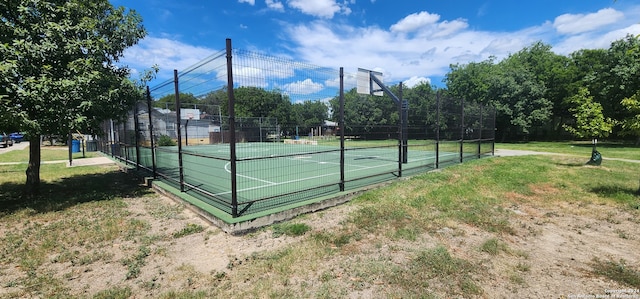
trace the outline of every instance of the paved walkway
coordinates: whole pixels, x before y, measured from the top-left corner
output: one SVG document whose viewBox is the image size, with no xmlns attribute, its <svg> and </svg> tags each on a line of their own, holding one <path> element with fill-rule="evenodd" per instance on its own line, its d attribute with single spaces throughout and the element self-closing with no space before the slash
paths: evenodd
<svg viewBox="0 0 640 299">
<path fill-rule="evenodd" d="M 103 165 L 109 165 L 116 164 L 115 160 L 102 156 L 104 157 L 85 158 L 81 158 L 73 159 L 71 166 L 73 167 L 80 166 Z M 17 143 L 10 147 L 0 149 L 0 154 L 14 150 L 20 150 L 25 149 L 29 144 L 28 140 L 20 143 Z M 67 158 L 67 160 L 43 161 L 42 160 L 41 164 L 57 164 L 66 163 L 69 167 L 69 162 Z M 28 164 L 28 162 L 3 162 L 5 163 L 0 163 L 0 165 L 11 165 Z"/>
<path fill-rule="evenodd" d="M 107 165 L 116 164 L 115 160 L 105 157 L 97 157 L 93 158 L 81 158 L 72 160 L 72 167 L 80 166 L 103 165 Z M 55 160 L 53 161 L 42 161 L 41 164 L 57 164 L 66 163 L 69 167 L 69 160 Z M 3 162 L 5 163 L 0 163 L 0 165 L 11 165 L 28 164 L 28 162 Z"/>
<path fill-rule="evenodd" d="M 13 146 L 8 147 L 4 148 L 0 148 L 0 154 L 1 154 L 15 150 L 20 150 L 24 149 L 29 146 L 29 142 L 28 141 L 24 141 L 19 143 L 14 143 Z"/>
</svg>

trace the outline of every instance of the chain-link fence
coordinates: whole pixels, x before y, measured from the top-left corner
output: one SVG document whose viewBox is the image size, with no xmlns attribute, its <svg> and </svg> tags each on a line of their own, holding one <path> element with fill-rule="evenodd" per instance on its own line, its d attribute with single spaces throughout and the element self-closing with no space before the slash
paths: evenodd
<svg viewBox="0 0 640 299">
<path fill-rule="evenodd" d="M 341 69 L 324 68 L 252 52 L 232 49 L 229 40 L 226 49 L 181 72 L 174 71 L 174 79 L 148 89 L 146 101 L 138 103 L 125 120 L 104 122 L 99 149 L 134 166 L 148 171 L 158 178 L 193 196 L 212 207 L 236 217 L 286 209 L 387 180 L 493 154 L 495 115 L 494 109 L 473 102 L 450 98 L 432 90 L 411 89 L 403 103 L 408 107 L 407 125 L 401 126 L 400 116 L 403 110 L 389 98 L 356 94 L 356 75 L 346 73 Z"/>
</svg>

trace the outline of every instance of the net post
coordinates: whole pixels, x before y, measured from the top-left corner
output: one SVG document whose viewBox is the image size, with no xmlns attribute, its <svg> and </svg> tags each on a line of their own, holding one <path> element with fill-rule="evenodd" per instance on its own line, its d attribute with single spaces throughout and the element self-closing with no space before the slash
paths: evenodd
<svg viewBox="0 0 640 299">
<path fill-rule="evenodd" d="M 344 133 L 345 129 L 344 122 L 344 101 L 345 103 L 344 94 L 344 71 L 343 67 L 340 67 L 340 84 L 339 97 L 340 105 L 339 120 L 340 140 L 340 178 L 339 187 L 341 192 L 345 190 L 345 156 Z"/>
<path fill-rule="evenodd" d="M 181 123 L 180 102 L 179 91 L 178 71 L 174 68 L 174 91 L 175 95 L 176 117 L 176 127 L 178 143 L 178 153 L 179 173 L 179 177 L 180 191 L 184 193 L 184 173 L 182 155 L 182 142 L 180 125 Z"/>
<path fill-rule="evenodd" d="M 228 91 L 228 103 L 230 143 L 230 151 L 231 181 L 232 211 L 232 218 L 238 217 L 237 183 L 237 179 L 236 176 L 237 172 L 236 168 L 237 164 L 236 147 L 235 118 L 234 104 L 235 106 L 234 96 L 232 66 L 232 48 L 231 39 L 227 38 L 226 41 L 227 76 Z"/>
</svg>

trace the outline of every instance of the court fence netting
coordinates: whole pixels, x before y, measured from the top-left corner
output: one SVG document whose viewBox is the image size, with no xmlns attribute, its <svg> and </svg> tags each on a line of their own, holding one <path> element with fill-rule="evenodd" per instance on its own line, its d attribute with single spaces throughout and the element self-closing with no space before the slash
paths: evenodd
<svg viewBox="0 0 640 299">
<path fill-rule="evenodd" d="M 400 125 L 401 108 L 389 98 L 357 94 L 355 74 L 345 73 L 343 69 L 324 68 L 231 47 L 231 41 L 227 40 L 226 47 L 195 65 L 179 72 L 175 69 L 173 78 L 153 87 L 148 87 L 145 101 L 138 102 L 126 118 L 104 122 L 97 146 L 100 151 L 142 171 L 183 194 L 187 194 L 231 219 L 256 217 L 303 204 L 329 198 L 387 181 L 491 155 L 494 151 L 495 109 L 475 102 L 449 97 L 445 93 L 427 88 L 412 88 L 403 97 L 402 83 L 393 88 L 409 107 L 406 125 Z M 298 108 L 307 105 L 325 107 L 324 119 L 303 114 Z"/>
</svg>

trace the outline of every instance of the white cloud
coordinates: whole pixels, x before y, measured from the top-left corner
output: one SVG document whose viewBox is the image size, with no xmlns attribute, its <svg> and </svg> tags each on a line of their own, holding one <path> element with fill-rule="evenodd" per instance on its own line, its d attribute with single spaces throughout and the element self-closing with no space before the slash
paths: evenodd
<svg viewBox="0 0 640 299">
<path fill-rule="evenodd" d="M 288 5 L 293 8 L 298 10 L 305 14 L 321 18 L 330 19 L 337 13 L 341 12 L 346 15 L 350 14 L 351 11 L 346 2 L 342 5 L 338 4 L 335 0 L 288 0 Z"/>
<path fill-rule="evenodd" d="M 417 36 L 428 37 L 432 37 L 434 38 L 446 36 L 467 28 L 468 24 L 466 20 L 460 19 L 449 21 L 438 22 L 440 19 L 440 15 L 436 14 L 431 14 L 422 10 L 422 12 L 411 14 L 391 26 L 390 31 L 394 33 L 410 33 L 415 32 Z"/>
<path fill-rule="evenodd" d="M 283 90 L 288 94 L 297 94 L 301 95 L 308 94 L 312 94 L 320 91 L 325 87 L 321 83 L 317 83 L 312 80 L 308 78 L 307 79 L 290 83 L 283 86 Z"/>
<path fill-rule="evenodd" d="M 265 0 L 265 3 L 269 9 L 275 10 L 278 11 L 284 11 L 284 6 L 282 3 L 282 2 L 274 0 Z"/>
<path fill-rule="evenodd" d="M 567 55 L 578 50 L 588 48 L 609 48 L 612 42 L 618 40 L 625 38 L 628 34 L 635 35 L 640 35 L 640 24 L 634 24 L 629 26 L 601 34 L 596 35 L 592 34 L 581 34 L 569 37 L 553 46 L 553 50 L 560 54 Z M 584 45 L 590 45 L 588 47 Z"/>
<path fill-rule="evenodd" d="M 403 84 L 411 88 L 421 84 L 430 84 L 431 82 L 432 81 L 428 78 L 414 76 L 410 78 L 403 82 Z"/>
<path fill-rule="evenodd" d="M 345 72 L 355 72 L 358 67 L 369 69 L 382 68 L 386 81 L 397 81 L 413 77 L 429 77 L 446 73 L 451 63 L 465 63 L 487 59 L 491 55 L 502 57 L 519 50 L 527 44 L 515 34 L 513 36 L 471 31 L 456 28 L 447 35 L 408 37 L 402 32 L 387 31 L 374 26 L 368 27 L 357 27 L 321 22 L 292 26 L 287 30 L 288 38 L 297 46 L 294 50 L 303 59 L 317 65 L 336 67 L 345 67 Z M 450 26 L 451 22 L 432 23 L 433 28 Z M 404 23 L 403 29 L 418 28 Z M 503 38 L 502 42 L 495 41 Z"/>
<path fill-rule="evenodd" d="M 440 19 L 440 15 L 436 14 L 431 14 L 427 12 L 423 11 L 418 13 L 414 13 L 409 15 L 390 27 L 391 32 L 412 32 L 424 27 L 432 25 L 436 23 Z"/>
<path fill-rule="evenodd" d="M 215 52 L 214 50 L 205 47 L 201 47 L 185 44 L 175 40 L 164 38 L 146 37 L 136 45 L 126 50 L 124 54 L 124 58 L 121 60 L 122 64 L 128 64 L 131 68 L 145 69 L 149 68 L 155 64 L 159 65 L 161 69 L 160 72 L 169 72 L 175 69 L 181 70 L 198 62 Z"/>
<path fill-rule="evenodd" d="M 335 14 L 345 13 L 350 2 L 341 0 L 265 0 L 266 5 L 284 4 L 320 19 L 298 23 L 281 22 L 282 32 L 278 37 L 285 41 L 287 54 L 294 60 L 330 68 L 345 67 L 345 86 L 354 86 L 356 81 L 346 78 L 359 67 L 383 71 L 385 82 L 405 81 L 407 85 L 425 81 L 431 82 L 449 72 L 449 64 L 476 62 L 495 56 L 498 61 L 538 41 L 552 45 L 554 52 L 565 55 L 580 49 L 608 48 L 613 41 L 623 38 L 628 34 L 640 34 L 640 6 L 636 5 L 621 10 L 625 13 L 611 9 L 604 9 L 588 14 L 559 16 L 552 22 L 548 21 L 532 27 L 510 32 L 481 31 L 469 29 L 470 25 L 465 19 L 441 20 L 441 16 L 423 11 L 408 15 L 386 29 L 377 25 L 361 26 L 329 21 Z M 127 49 L 122 63 L 138 70 L 146 69 L 157 63 L 165 75 L 175 68 L 180 70 L 201 60 L 218 50 L 189 45 L 167 38 L 147 37 L 134 47 Z M 297 78 L 294 84 L 280 86 L 294 90 L 294 86 L 304 85 L 310 89 L 336 87 L 338 80 L 325 80 L 321 83 Z M 276 69 L 273 74 L 253 74 L 256 78 L 281 74 L 289 78 L 294 75 Z M 254 86 L 265 86 L 267 82 L 238 82 Z M 252 74 L 250 70 L 239 70 L 237 74 Z M 251 0 L 238 0 L 250 4 Z"/>
<path fill-rule="evenodd" d="M 248 86 L 265 88 L 269 86 L 266 80 L 266 76 L 263 69 L 251 67 L 240 67 L 233 70 L 234 84 L 241 86 Z M 221 72 L 226 73 L 226 69 L 222 69 Z M 221 77 L 220 73 L 218 76 Z"/>
<path fill-rule="evenodd" d="M 355 86 L 356 84 L 357 79 L 356 74 L 355 72 L 351 73 L 350 70 L 345 70 L 344 77 L 343 75 L 344 85 L 347 86 Z M 334 77 L 336 78 L 331 78 L 324 81 L 324 84 L 326 87 L 339 88 L 340 84 L 340 78 L 338 77 Z"/>
<path fill-rule="evenodd" d="M 443 37 L 452 34 L 456 32 L 467 28 L 468 27 L 468 23 L 464 20 L 460 19 L 449 22 L 447 21 L 440 23 L 436 26 L 436 32 L 434 32 L 432 36 L 435 38 L 439 37 Z"/>
<path fill-rule="evenodd" d="M 294 56 L 314 64 L 331 67 L 344 67 L 346 72 L 355 72 L 358 67 L 372 69 L 379 67 L 384 69 L 385 83 L 423 77 L 423 78 L 441 77 L 449 71 L 449 65 L 459 63 L 479 62 L 494 56 L 498 61 L 538 41 L 552 45 L 552 49 L 558 54 L 567 55 L 579 49 L 608 48 L 611 42 L 623 38 L 627 34 L 640 34 L 640 8 L 625 9 L 625 20 L 620 19 L 621 13 L 610 9 L 604 9 L 592 14 L 573 15 L 573 21 L 569 21 L 569 15 L 557 18 L 555 22 L 544 22 L 539 25 L 510 32 L 499 32 L 470 30 L 468 22 L 462 19 L 450 20 L 441 20 L 439 15 L 426 12 L 413 13 L 401 19 L 386 30 L 377 26 L 355 26 L 322 21 L 285 26 L 285 39 L 293 44 Z M 569 25 L 590 22 L 598 24 L 583 24 L 590 29 L 577 29 Z M 594 16 L 607 20 L 593 20 Z M 559 36 L 559 27 L 565 34 Z"/>
<path fill-rule="evenodd" d="M 255 0 L 238 0 L 239 3 L 247 3 L 251 5 L 251 6 L 255 5 Z"/>
<path fill-rule="evenodd" d="M 595 13 L 585 14 L 564 14 L 555 18 L 553 25 L 560 34 L 577 34 L 594 30 L 606 25 L 612 24 L 617 22 L 624 18 L 624 14 L 623 13 L 611 8 L 604 8 Z"/>
</svg>

